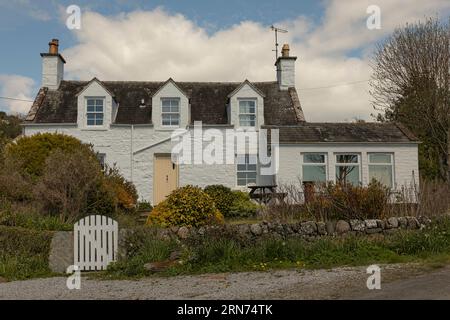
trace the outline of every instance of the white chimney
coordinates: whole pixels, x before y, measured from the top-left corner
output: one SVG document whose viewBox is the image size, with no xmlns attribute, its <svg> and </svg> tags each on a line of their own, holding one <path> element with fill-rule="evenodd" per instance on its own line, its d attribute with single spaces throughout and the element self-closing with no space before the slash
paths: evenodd
<svg viewBox="0 0 450 320">
<path fill-rule="evenodd" d="M 298 57 L 293 57 L 289 56 L 289 44 L 284 44 L 282 48 L 282 55 L 277 60 L 275 64 L 277 72 L 277 81 L 279 85 L 280 90 L 286 90 L 291 87 L 295 87 L 295 62 Z"/>
<path fill-rule="evenodd" d="M 49 53 L 41 53 L 42 61 L 42 87 L 46 87 L 50 90 L 58 90 L 60 83 L 63 79 L 64 71 L 64 65 L 66 62 L 62 56 L 58 52 L 59 43 L 58 39 L 53 39 L 49 44 Z"/>
</svg>

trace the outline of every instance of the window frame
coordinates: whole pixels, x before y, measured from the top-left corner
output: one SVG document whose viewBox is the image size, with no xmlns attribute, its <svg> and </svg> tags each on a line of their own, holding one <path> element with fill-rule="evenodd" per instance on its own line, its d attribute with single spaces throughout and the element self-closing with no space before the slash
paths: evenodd
<svg viewBox="0 0 450 320">
<path fill-rule="evenodd" d="M 178 97 L 161 97 L 160 102 L 161 100 L 161 114 L 160 112 L 161 118 L 161 126 L 165 128 L 176 128 L 180 127 L 181 115 L 181 99 Z M 165 101 L 177 101 L 178 105 L 178 111 L 176 112 L 172 111 L 172 104 L 171 102 L 169 107 L 171 111 L 164 111 L 163 108 L 164 108 L 163 103 Z M 178 116 L 178 123 L 176 124 L 172 124 L 172 119 L 170 116 L 170 121 L 169 119 L 170 124 L 164 124 L 164 115 L 174 115 Z"/>
<path fill-rule="evenodd" d="M 256 128 L 257 126 L 257 111 L 258 103 L 257 98 L 238 98 L 238 119 L 239 125 L 240 127 L 251 128 Z M 241 102 L 253 102 L 254 104 L 254 113 L 241 113 Z M 254 116 L 254 125 L 243 125 L 241 122 L 241 116 Z M 250 122 L 253 120 L 247 120 Z"/>
<path fill-rule="evenodd" d="M 392 189 L 394 188 L 395 182 L 395 174 L 394 157 L 394 153 L 390 152 L 369 152 L 367 153 L 368 173 L 368 182 L 370 183 L 372 179 L 371 180 L 370 167 L 373 166 L 390 166 L 391 168 L 391 186 L 385 186 Z M 376 163 L 372 163 L 370 159 L 370 156 L 375 154 L 376 156 L 376 154 L 389 155 L 390 159 L 390 163 L 382 163 L 380 162 Z"/>
<path fill-rule="evenodd" d="M 337 182 L 338 184 L 337 174 L 338 172 L 337 167 L 341 167 L 348 166 L 346 167 L 356 166 L 358 170 L 358 186 L 362 185 L 362 158 L 360 153 L 354 152 L 338 152 L 334 154 L 335 175 L 334 179 L 336 184 Z M 357 157 L 357 162 L 355 163 L 341 163 L 337 161 L 337 156 L 339 156 L 340 155 L 356 155 Z"/>
<path fill-rule="evenodd" d="M 242 173 L 242 172 L 247 174 L 250 173 L 255 173 L 255 184 L 257 183 L 258 175 L 258 155 L 254 154 L 250 154 L 246 153 L 248 154 L 237 154 L 236 157 L 236 167 L 235 165 L 236 173 L 236 186 L 240 188 L 244 188 L 248 186 L 249 186 L 249 184 L 254 182 L 248 182 L 249 178 L 247 176 L 245 177 L 246 183 L 245 185 L 240 185 L 238 181 L 243 179 L 238 177 L 238 173 Z M 241 157 L 244 156 L 246 160 L 248 157 L 248 163 L 246 162 L 244 163 L 246 167 L 246 170 L 240 170 L 238 169 L 238 165 L 242 165 L 242 163 L 239 163 L 239 157 Z M 255 165 L 255 170 L 248 170 L 248 165 Z M 254 164 L 249 161 L 252 156 L 256 158 Z"/>
<path fill-rule="evenodd" d="M 304 152 L 302 153 L 301 154 L 301 158 L 302 182 L 324 183 L 328 182 L 328 171 L 329 173 L 328 164 L 328 153 L 324 152 Z M 303 167 L 305 166 L 321 166 L 325 167 L 325 180 L 323 181 L 313 181 L 305 180 L 304 177 L 304 172 Z M 320 163 L 311 163 L 305 162 L 305 155 L 319 155 L 324 156 L 324 162 Z"/>
<path fill-rule="evenodd" d="M 87 127 L 103 127 L 105 124 L 105 101 L 106 101 L 105 97 L 91 96 L 87 97 L 85 97 L 85 109 L 86 121 L 85 123 Z M 88 110 L 89 106 L 89 100 L 91 100 L 95 101 L 94 105 L 94 111 L 90 111 Z M 102 101 L 102 110 L 100 113 L 97 109 L 98 105 L 97 106 L 97 101 Z M 90 119 L 89 118 L 90 114 L 94 115 L 93 122 L 94 120 L 94 124 L 89 124 Z M 96 123 L 99 120 L 96 115 L 101 115 L 101 124 Z"/>
</svg>

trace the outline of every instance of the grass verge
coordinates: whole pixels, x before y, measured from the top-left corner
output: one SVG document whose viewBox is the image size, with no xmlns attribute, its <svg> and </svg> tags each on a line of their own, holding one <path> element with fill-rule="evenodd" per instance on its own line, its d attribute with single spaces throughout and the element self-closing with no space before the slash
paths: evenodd
<svg viewBox="0 0 450 320">
<path fill-rule="evenodd" d="M 26 229 L 24 228 L 0 226 L 0 276 L 8 280 L 21 280 L 52 275 L 48 265 L 48 259 L 52 234 L 51 232 Z"/>
<path fill-rule="evenodd" d="M 263 271 L 272 269 L 293 268 L 306 268 L 310 269 L 335 267 L 340 266 L 351 266 L 392 263 L 425 262 L 437 266 L 450 262 L 450 218 L 443 218 L 424 230 L 402 230 L 395 234 L 384 237 L 372 237 L 350 236 L 342 238 L 324 237 L 311 242 L 300 238 L 293 238 L 284 240 L 276 239 L 267 239 L 256 242 L 247 242 L 237 239 L 220 236 L 214 237 L 202 237 L 190 243 L 180 243 L 157 240 L 150 238 L 140 242 L 127 257 L 112 265 L 101 277 L 112 278 L 135 278 L 152 275 L 143 267 L 146 262 L 161 261 L 167 259 L 173 250 L 182 250 L 181 263 L 171 267 L 165 271 L 157 274 L 166 276 L 188 274 L 251 271 Z"/>
</svg>

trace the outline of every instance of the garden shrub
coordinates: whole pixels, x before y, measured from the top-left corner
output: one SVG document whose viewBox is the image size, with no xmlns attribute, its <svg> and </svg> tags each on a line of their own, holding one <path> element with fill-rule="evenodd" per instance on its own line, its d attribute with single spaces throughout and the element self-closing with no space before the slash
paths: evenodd
<svg viewBox="0 0 450 320">
<path fill-rule="evenodd" d="M 210 185 L 205 187 L 204 191 L 212 198 L 217 208 L 226 218 L 229 214 L 231 208 L 236 197 L 235 196 L 231 189 L 225 186 L 221 185 Z"/>
<path fill-rule="evenodd" d="M 12 208 L 10 209 L 2 209 L 0 212 L 0 225 L 14 227 L 18 227 L 32 229 L 36 230 L 59 231 L 69 231 L 73 229 L 73 224 L 69 223 L 64 223 L 60 221 L 59 217 L 43 215 L 30 209 L 29 208 L 29 212 L 21 211 Z"/>
<path fill-rule="evenodd" d="M 222 223 L 223 221 L 223 217 L 219 210 L 216 207 L 211 197 L 200 188 L 195 186 L 188 185 L 175 190 L 163 201 L 153 208 L 152 212 L 147 219 L 147 225 L 154 225 L 163 227 L 172 226 L 192 226 L 196 227 L 204 225 Z"/>
<path fill-rule="evenodd" d="M 57 133 L 39 133 L 34 135 L 21 137 L 13 143 L 8 144 L 5 150 L 5 156 L 20 160 L 24 172 L 35 178 L 42 175 L 44 170 L 47 157 L 55 150 L 60 150 L 70 152 L 77 150 L 82 150 L 93 157 L 96 157 L 90 145 L 84 144 L 79 140 L 71 136 Z"/>
<path fill-rule="evenodd" d="M 18 280 L 27 279 L 32 277 L 49 275 L 51 272 L 48 265 L 48 260 L 52 236 L 53 232 L 32 230 L 28 229 L 12 227 L 0 226 L 0 276 L 10 280 Z"/>
<path fill-rule="evenodd" d="M 231 205 L 229 210 L 228 217 L 251 217 L 255 215 L 259 206 L 253 202 L 250 198 L 249 194 L 241 191 L 233 191 L 233 201 Z"/>
<path fill-rule="evenodd" d="M 7 199 L 11 201 L 16 201 L 20 202 L 27 201 L 33 199 L 33 182 L 30 176 L 21 170 L 20 169 L 21 165 L 19 161 L 15 159 L 9 158 L 5 158 L 0 164 L 0 198 Z"/>
<path fill-rule="evenodd" d="M 37 197 L 43 205 L 45 210 L 53 214 L 59 214 L 61 221 L 73 222 L 82 216 L 90 214 L 111 214 L 115 208 L 115 198 L 112 190 L 106 188 L 99 163 L 95 157 L 87 156 L 83 150 L 78 150 L 71 152 L 56 150 L 47 157 L 42 175 L 37 184 L 35 190 Z"/>
<path fill-rule="evenodd" d="M 90 145 L 85 144 L 73 137 L 61 134 L 38 134 L 28 137 L 23 137 L 8 145 L 5 151 L 5 157 L 0 166 L 0 198 L 10 202 L 27 205 L 32 204 L 41 210 L 42 215 L 59 216 L 60 223 L 67 222 L 73 222 L 86 215 L 97 214 L 110 216 L 118 212 L 134 212 L 137 200 L 137 193 L 134 185 L 123 177 L 115 167 L 102 170 L 96 154 Z"/>
<path fill-rule="evenodd" d="M 154 208 L 153 207 L 150 202 L 145 201 L 141 201 L 137 203 L 137 211 L 150 211 Z"/>
<path fill-rule="evenodd" d="M 130 211 L 136 207 L 138 196 L 137 191 L 135 187 L 131 182 L 127 181 L 119 171 L 117 167 L 106 167 L 105 174 L 105 182 L 107 186 L 114 194 L 115 198 L 117 202 L 117 208 L 127 211 Z"/>
<path fill-rule="evenodd" d="M 353 219 L 380 219 L 384 218 L 389 198 L 389 188 L 374 180 L 367 186 L 355 186 L 351 184 L 339 184 L 329 183 L 319 187 L 319 191 L 306 206 L 307 211 L 318 220 L 337 220 L 342 219 L 346 220 Z"/>
</svg>

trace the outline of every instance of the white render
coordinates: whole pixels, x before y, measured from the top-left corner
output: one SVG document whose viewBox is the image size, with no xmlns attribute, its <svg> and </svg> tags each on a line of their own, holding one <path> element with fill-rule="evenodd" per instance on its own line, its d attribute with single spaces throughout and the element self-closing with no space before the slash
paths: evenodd
<svg viewBox="0 0 450 320">
<path fill-rule="evenodd" d="M 322 153 L 326 154 L 327 170 L 327 177 L 328 181 L 335 181 L 335 153 L 352 153 L 359 154 L 361 159 L 360 175 L 363 185 L 369 184 L 368 159 L 368 153 L 390 153 L 394 155 L 394 189 L 399 190 L 402 186 L 409 187 L 415 183 L 418 187 L 419 181 L 418 156 L 418 145 L 414 143 L 342 143 L 319 143 L 315 144 L 307 144 L 285 145 L 280 145 L 280 168 L 277 177 L 277 183 L 282 184 L 298 184 L 302 179 L 302 153 Z"/>
<path fill-rule="evenodd" d="M 49 90 L 56 90 L 59 86 L 62 79 L 63 81 L 64 69 L 64 63 L 59 55 L 47 55 L 42 57 L 42 87 L 48 87 Z"/>
<path fill-rule="evenodd" d="M 286 90 L 291 87 L 295 87 L 295 63 L 296 57 L 279 57 L 276 63 L 277 73 L 277 79 L 279 86 L 280 90 Z"/>
</svg>

